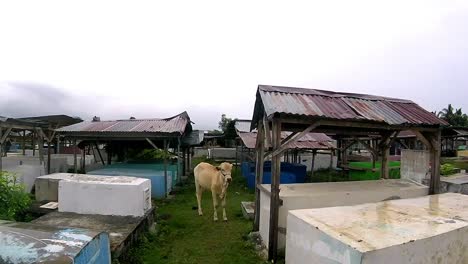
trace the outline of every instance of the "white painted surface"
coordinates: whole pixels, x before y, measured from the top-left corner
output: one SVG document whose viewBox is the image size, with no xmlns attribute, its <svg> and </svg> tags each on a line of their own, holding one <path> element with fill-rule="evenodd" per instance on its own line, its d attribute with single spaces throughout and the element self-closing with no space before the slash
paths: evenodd
<svg viewBox="0 0 468 264">
<path fill-rule="evenodd" d="M 354 205 L 371 202 L 377 202 L 389 199 L 399 199 L 423 196 L 428 194 L 428 187 L 408 180 L 390 179 L 385 180 L 319 183 L 293 184 L 285 184 L 280 186 L 280 197 L 283 201 L 283 205 L 279 210 L 279 222 L 280 232 L 278 238 L 278 249 L 284 249 L 285 245 L 285 234 L 288 210 L 315 208 L 350 205 Z M 260 225 L 259 230 L 264 244 L 268 246 L 269 235 L 270 207 L 270 185 L 263 183 L 260 199 Z"/>
<path fill-rule="evenodd" d="M 35 197 L 37 201 L 53 201 L 58 202 L 58 185 L 61 180 L 65 179 L 69 179 L 75 174 L 63 173 L 53 173 L 55 174 L 50 174 L 42 176 L 37 177 L 35 180 Z"/>
<path fill-rule="evenodd" d="M 314 165 L 314 171 L 316 171 L 322 169 L 326 169 L 330 168 L 330 163 L 331 155 L 327 153 L 322 153 L 318 152 L 315 158 Z M 300 154 L 301 158 L 300 163 L 307 166 L 307 171 L 311 171 L 312 158 L 312 154 L 310 153 L 302 153 L 304 154 Z M 332 168 L 336 168 L 337 164 L 337 157 L 333 156 Z"/>
<path fill-rule="evenodd" d="M 430 152 L 421 150 L 417 150 L 401 149 L 401 157 L 400 174 L 402 179 L 408 179 L 413 180 L 417 182 L 422 183 L 424 179 L 428 178 L 430 171 Z"/>
<path fill-rule="evenodd" d="M 300 264 L 305 263 L 348 263 L 352 264 L 387 263 L 468 263 L 468 200 L 468 196 L 457 194 L 443 194 L 409 199 L 396 200 L 352 206 L 297 210 L 290 211 L 288 217 L 288 228 L 286 254 L 286 263 Z"/>
<path fill-rule="evenodd" d="M 141 178 L 120 176 L 116 177 L 108 176 L 100 176 L 77 174 L 72 174 L 69 179 L 64 179 L 59 182 L 59 191 L 58 196 L 59 208 L 59 212 L 72 212 L 82 214 L 116 215 L 125 216 L 143 216 L 151 207 L 151 187 L 150 180 Z"/>
</svg>

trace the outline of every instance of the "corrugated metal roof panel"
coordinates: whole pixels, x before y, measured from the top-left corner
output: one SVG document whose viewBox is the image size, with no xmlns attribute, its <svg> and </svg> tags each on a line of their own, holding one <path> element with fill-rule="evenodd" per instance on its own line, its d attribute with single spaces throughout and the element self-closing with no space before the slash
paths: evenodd
<svg viewBox="0 0 468 264">
<path fill-rule="evenodd" d="M 389 125 L 447 125 L 446 122 L 438 118 L 432 113 L 425 110 L 413 102 L 408 100 L 360 94 L 340 93 L 320 90 L 285 87 L 259 85 L 258 90 L 263 108 L 268 117 L 276 113 L 344 120 L 369 121 L 385 123 Z M 256 111 L 262 111 L 256 107 Z"/>
<path fill-rule="evenodd" d="M 292 149 L 327 149 L 334 148 L 333 141 L 330 137 L 322 133 L 308 133 L 297 141 L 289 144 L 288 147 Z M 256 144 L 256 140 L 257 134 L 256 132 L 238 132 L 238 134 L 244 144 L 247 148 L 254 149 Z M 282 132 L 281 135 L 282 139 L 284 139 L 292 133 L 288 132 Z"/>
<path fill-rule="evenodd" d="M 163 119 L 134 119 L 110 121 L 94 121 L 96 122 L 88 121 L 82 122 L 77 124 L 61 128 L 57 130 L 58 132 L 81 133 L 87 132 L 104 133 L 136 133 L 140 132 L 159 133 L 176 133 L 183 134 L 186 128 L 190 123 L 190 119 L 187 113 L 185 112 L 174 117 Z"/>
</svg>

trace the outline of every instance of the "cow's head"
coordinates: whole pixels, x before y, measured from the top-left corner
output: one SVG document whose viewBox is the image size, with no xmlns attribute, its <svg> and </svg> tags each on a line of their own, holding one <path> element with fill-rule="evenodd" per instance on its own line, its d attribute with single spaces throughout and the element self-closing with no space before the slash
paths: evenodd
<svg viewBox="0 0 468 264">
<path fill-rule="evenodd" d="M 218 166 L 216 167 L 220 172 L 223 177 L 225 182 L 228 183 L 230 183 L 232 180 L 231 173 L 233 165 L 229 163 L 225 162 L 223 162 Z"/>
</svg>

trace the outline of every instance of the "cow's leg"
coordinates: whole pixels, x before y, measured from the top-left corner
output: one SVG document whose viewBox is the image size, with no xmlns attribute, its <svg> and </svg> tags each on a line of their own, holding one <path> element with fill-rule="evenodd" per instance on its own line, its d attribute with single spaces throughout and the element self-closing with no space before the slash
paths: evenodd
<svg viewBox="0 0 468 264">
<path fill-rule="evenodd" d="M 226 194 L 225 194 L 222 200 L 223 216 L 223 220 L 226 221 L 228 220 L 227 217 L 225 208 L 226 204 Z"/>
<path fill-rule="evenodd" d="M 212 189 L 213 206 L 214 210 L 214 221 L 218 221 L 217 210 L 218 205 L 217 196 L 216 192 Z"/>
<path fill-rule="evenodd" d="M 201 205 L 202 194 L 203 190 L 201 186 L 200 186 L 196 183 L 195 182 L 196 188 L 196 195 L 198 207 L 198 212 L 199 216 L 202 216 L 203 215 Z"/>
</svg>

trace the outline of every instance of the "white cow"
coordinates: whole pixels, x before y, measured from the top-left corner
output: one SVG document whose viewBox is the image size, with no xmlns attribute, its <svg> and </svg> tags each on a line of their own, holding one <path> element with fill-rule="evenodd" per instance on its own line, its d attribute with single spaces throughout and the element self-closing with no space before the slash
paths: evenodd
<svg viewBox="0 0 468 264">
<path fill-rule="evenodd" d="M 194 173 L 196 190 L 196 194 L 198 205 L 198 212 L 201 217 L 202 213 L 203 215 L 201 205 L 202 194 L 204 190 L 211 190 L 212 194 L 214 211 L 214 221 L 218 220 L 217 212 L 218 202 L 218 196 L 219 196 L 223 210 L 223 220 L 227 222 L 226 210 L 225 212 L 226 198 L 226 192 L 229 184 L 232 180 L 231 173 L 232 168 L 232 164 L 224 162 L 216 167 L 208 163 L 201 162 L 194 169 Z"/>
</svg>

